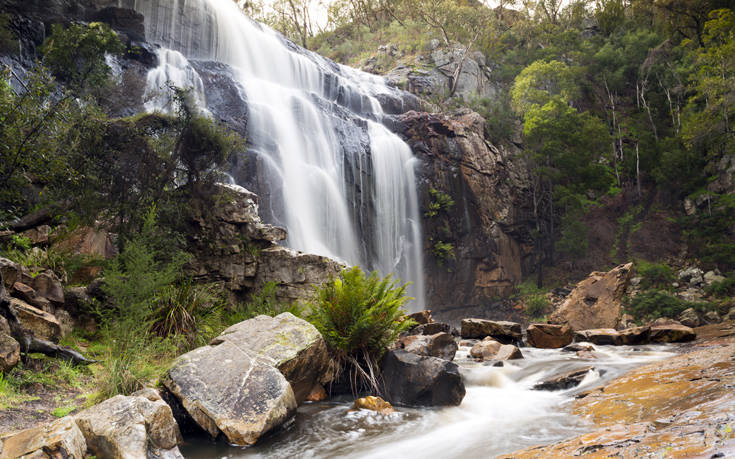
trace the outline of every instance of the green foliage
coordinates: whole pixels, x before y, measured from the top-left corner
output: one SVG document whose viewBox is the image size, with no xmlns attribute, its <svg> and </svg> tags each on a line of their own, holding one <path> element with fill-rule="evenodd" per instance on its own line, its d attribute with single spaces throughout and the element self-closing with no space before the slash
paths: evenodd
<svg viewBox="0 0 735 459">
<path fill-rule="evenodd" d="M 573 213 L 567 213 L 562 218 L 562 222 L 561 235 L 559 239 L 556 243 L 556 248 L 560 251 L 567 254 L 573 258 L 578 259 L 584 257 L 587 253 L 589 247 L 588 232 L 587 226 L 579 220 L 578 215 Z"/>
<path fill-rule="evenodd" d="M 653 288 L 666 290 L 670 288 L 671 284 L 675 280 L 675 276 L 671 269 L 668 265 L 661 263 L 649 262 L 641 260 L 636 263 L 636 269 L 638 273 L 642 278 L 640 285 L 642 289 L 649 289 Z"/>
<path fill-rule="evenodd" d="M 550 307 L 550 303 L 545 294 L 541 293 L 529 295 L 524 298 L 525 309 L 524 309 L 529 318 L 536 319 L 543 317 L 548 311 Z"/>
<path fill-rule="evenodd" d="M 103 308 L 98 308 L 97 312 L 101 321 L 103 336 L 111 344 L 106 364 L 110 379 L 102 390 L 105 395 L 128 394 L 143 387 L 150 378 L 154 376 L 150 367 L 137 359 L 146 354 L 147 348 L 165 347 L 166 343 L 149 333 L 154 324 L 165 329 L 165 312 L 163 323 L 160 316 L 156 317 L 156 301 L 164 290 L 176 281 L 187 258 L 183 252 L 165 253 L 155 243 L 157 236 L 155 208 L 151 208 L 147 214 L 140 234 L 128 242 L 120 255 L 111 261 L 105 272 L 104 290 L 110 304 Z M 159 311 L 165 307 L 158 303 Z"/>
<path fill-rule="evenodd" d="M 453 244 L 439 240 L 436 240 L 432 246 L 432 253 L 436 259 L 439 266 L 441 266 L 446 263 L 450 261 L 455 259 L 455 253 Z"/>
<path fill-rule="evenodd" d="M 77 90 L 82 90 L 86 85 L 99 86 L 107 82 L 110 76 L 110 69 L 105 60 L 105 54 L 120 54 L 124 51 L 124 47 L 117 35 L 107 24 L 96 22 L 86 24 L 71 24 L 67 29 L 59 24 L 52 25 L 51 34 L 46 40 L 42 48 L 44 62 L 56 77 L 64 81 Z"/>
<path fill-rule="evenodd" d="M 253 293 L 249 301 L 230 314 L 229 319 L 230 323 L 236 323 L 241 321 L 250 319 L 259 315 L 267 315 L 272 317 L 284 312 L 289 312 L 298 317 L 302 316 L 304 312 L 301 306 L 295 303 L 289 304 L 285 304 L 277 299 L 277 295 L 278 283 L 271 281 L 264 283 L 261 289 Z"/>
<path fill-rule="evenodd" d="M 576 81 L 575 71 L 565 63 L 553 60 L 547 62 L 539 60 L 526 67 L 515 80 L 511 93 L 513 105 L 521 114 L 525 114 L 534 107 L 541 107 L 547 105 L 552 99 L 557 98 L 566 103 L 574 102 L 579 96 L 579 87 Z"/>
<path fill-rule="evenodd" d="M 19 52 L 20 48 L 19 49 L 20 44 L 15 35 L 11 30 L 10 25 L 10 16 L 7 14 L 0 14 L 0 54 L 9 54 L 11 55 Z"/>
<path fill-rule="evenodd" d="M 638 294 L 629 300 L 626 309 L 637 321 L 653 320 L 662 317 L 671 318 L 675 318 L 685 310 L 689 308 L 693 308 L 698 311 L 704 312 L 716 308 L 710 303 L 700 303 L 688 302 L 666 292 L 658 290 L 648 290 Z"/>
<path fill-rule="evenodd" d="M 31 241 L 29 238 L 22 236 L 18 234 L 13 234 L 10 241 L 11 245 L 11 248 L 23 250 L 30 250 L 31 246 Z"/>
<path fill-rule="evenodd" d="M 448 212 L 455 204 L 454 200 L 447 194 L 432 187 L 428 190 L 431 196 L 431 201 L 429 202 L 427 212 L 423 215 L 428 218 L 434 217 L 442 213 Z"/>
<path fill-rule="evenodd" d="M 67 405 L 69 406 L 58 407 L 52 410 L 51 414 L 55 417 L 60 418 L 67 416 L 69 414 L 74 411 L 77 407 L 73 405 Z"/>
<path fill-rule="evenodd" d="M 358 266 L 342 271 L 339 277 L 332 279 L 317 289 L 317 298 L 312 308 L 312 313 L 309 319 L 320 332 L 342 367 L 347 366 L 349 374 L 349 380 L 353 382 L 353 391 L 357 392 L 360 386 L 369 388 L 376 393 L 382 393 L 377 374 L 379 360 L 383 355 L 388 345 L 394 342 L 400 333 L 409 329 L 413 322 L 404 320 L 403 305 L 410 299 L 405 295 L 407 285 L 401 285 L 389 276 L 381 279 L 376 271 L 367 276 Z"/>
<path fill-rule="evenodd" d="M 721 281 L 714 282 L 706 287 L 705 291 L 709 295 L 721 298 L 731 297 L 735 296 L 735 274 L 731 273 L 731 274 Z"/>
</svg>

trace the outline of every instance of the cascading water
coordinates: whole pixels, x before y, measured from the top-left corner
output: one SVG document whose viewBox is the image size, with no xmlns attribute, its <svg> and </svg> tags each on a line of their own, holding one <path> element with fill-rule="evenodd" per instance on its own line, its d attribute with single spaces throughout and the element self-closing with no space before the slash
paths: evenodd
<svg viewBox="0 0 735 459">
<path fill-rule="evenodd" d="M 168 75 L 189 80 L 173 82 L 182 86 L 193 86 L 198 94 L 202 81 L 186 60 L 213 60 L 231 65 L 237 83 L 245 90 L 248 108 L 248 140 L 251 152 L 258 156 L 260 169 L 267 179 L 273 223 L 285 225 L 289 233 L 287 244 L 302 251 L 324 255 L 386 274 L 393 273 L 412 284 L 408 291 L 416 298 L 413 309 L 424 307 L 420 220 L 414 170 L 415 161 L 408 146 L 381 123 L 383 112 L 377 96 L 396 96 L 396 91 L 386 85 L 383 79 L 337 64 L 297 46 L 270 29 L 247 19 L 231 0 L 120 0 L 121 6 L 134 8 L 146 17 L 146 39 L 167 48 L 159 52 L 161 66 L 149 75 L 149 91 L 155 90 Z M 147 109 L 160 109 L 164 101 L 159 100 L 148 103 Z"/>
</svg>

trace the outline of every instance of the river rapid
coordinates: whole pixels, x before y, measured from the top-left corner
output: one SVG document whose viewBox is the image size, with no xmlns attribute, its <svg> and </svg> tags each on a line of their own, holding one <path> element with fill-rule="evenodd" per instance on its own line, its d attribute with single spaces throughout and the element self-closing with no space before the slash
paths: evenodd
<svg viewBox="0 0 735 459">
<path fill-rule="evenodd" d="M 232 447 L 220 442 L 212 442 L 203 438 L 191 441 L 181 449 L 185 457 L 199 459 L 226 458 L 428 458 L 486 458 L 531 446 L 551 443 L 593 430 L 594 426 L 587 420 L 570 414 L 569 405 L 577 394 L 598 387 L 636 367 L 675 355 L 672 345 L 648 345 L 644 346 L 595 346 L 596 359 L 591 360 L 578 357 L 572 352 L 522 347 L 524 359 L 504 362 L 502 367 L 492 366 L 493 362 L 477 362 L 469 356 L 469 347 L 461 346 L 455 358 L 465 382 L 467 393 L 460 406 L 444 408 L 412 408 L 396 407 L 396 413 L 385 415 L 369 411 L 350 412 L 351 399 L 305 404 L 299 408 L 294 420 L 284 429 L 262 440 L 258 445 L 248 448 Z M 588 366 L 594 366 L 577 388 L 557 391 L 540 391 L 531 388 L 547 377 Z"/>
</svg>

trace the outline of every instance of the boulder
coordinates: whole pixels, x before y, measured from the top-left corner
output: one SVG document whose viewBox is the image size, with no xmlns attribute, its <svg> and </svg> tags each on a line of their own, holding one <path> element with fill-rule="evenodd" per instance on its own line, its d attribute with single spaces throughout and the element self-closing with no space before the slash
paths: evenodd
<svg viewBox="0 0 735 459">
<path fill-rule="evenodd" d="M 33 288 L 20 282 L 15 282 L 12 287 L 12 295 L 24 301 L 33 306 L 50 313 L 54 313 L 54 309 L 50 302 L 45 298 L 38 296 Z"/>
<path fill-rule="evenodd" d="M 55 241 L 52 247 L 58 251 L 78 255 L 103 259 L 109 259 L 114 258 L 117 254 L 117 249 L 113 239 L 113 235 L 106 230 L 101 228 L 95 228 L 88 226 L 80 226 L 58 241 Z"/>
<path fill-rule="evenodd" d="M 481 360 L 486 360 L 493 359 L 499 350 L 502 344 L 489 337 L 473 345 L 470 351 L 471 357 Z"/>
<path fill-rule="evenodd" d="M 326 400 L 328 396 L 325 389 L 323 385 L 317 383 L 311 390 L 304 401 L 312 402 L 316 402 Z"/>
<path fill-rule="evenodd" d="M 712 311 L 708 311 L 704 314 L 704 318 L 706 322 L 712 324 L 721 322 L 721 318 L 717 311 L 711 310 Z"/>
<path fill-rule="evenodd" d="M 395 412 L 395 411 L 391 404 L 379 397 L 373 396 L 368 396 L 356 399 L 350 411 L 354 411 L 362 409 L 368 410 L 375 411 L 382 414 L 389 414 Z"/>
<path fill-rule="evenodd" d="M 704 283 L 704 272 L 700 269 L 696 267 L 689 267 L 678 272 L 678 278 L 682 281 L 691 284 L 689 285 L 697 286 Z"/>
<path fill-rule="evenodd" d="M 387 399 L 393 404 L 413 406 L 434 406 L 459 405 L 464 397 L 465 389 L 457 364 L 439 358 L 417 355 L 401 350 L 387 351 L 383 359 L 381 367 L 385 385 Z"/>
<path fill-rule="evenodd" d="M 430 323 L 419 325 L 413 328 L 409 332 L 409 334 L 414 335 L 431 335 L 439 333 L 450 333 L 451 328 L 449 324 L 437 322 Z"/>
<path fill-rule="evenodd" d="M 622 338 L 619 332 L 614 329 L 608 328 L 603 329 L 596 329 L 576 331 L 574 334 L 575 341 L 580 341 L 589 342 L 598 345 L 622 345 Z"/>
<path fill-rule="evenodd" d="M 11 336 L 3 331 L 0 331 L 0 372 L 6 372 L 13 368 L 20 361 L 20 344 Z"/>
<path fill-rule="evenodd" d="M 720 275 L 713 271 L 707 271 L 703 276 L 704 282 L 708 285 L 713 284 L 711 283 L 721 282 L 725 280 L 724 276 Z"/>
<path fill-rule="evenodd" d="M 89 450 L 95 456 L 113 459 L 154 457 L 183 458 L 178 449 L 178 444 L 182 441 L 180 432 L 169 405 L 163 401 L 157 391 L 150 389 L 145 389 L 128 396 L 118 395 L 83 411 L 73 417 L 85 439 Z"/>
<path fill-rule="evenodd" d="M 580 343 L 573 343 L 566 346 L 561 350 L 564 352 L 591 352 L 595 350 L 594 346 L 589 345 L 585 345 Z"/>
<path fill-rule="evenodd" d="M 660 317 L 651 322 L 650 325 L 652 327 L 656 327 L 670 325 L 681 325 L 681 323 L 676 320 L 670 318 L 664 317 Z"/>
<path fill-rule="evenodd" d="M 23 232 L 19 234 L 23 237 L 28 238 L 33 246 L 43 245 L 47 245 L 49 241 L 49 235 L 51 232 L 51 227 L 48 225 L 40 225 L 40 226 L 23 231 Z"/>
<path fill-rule="evenodd" d="M 62 336 L 62 331 L 61 326 L 57 320 L 53 315 L 32 306 L 17 298 L 9 298 L 9 308 L 11 312 L 18 320 L 20 329 L 23 333 L 32 335 L 37 338 L 57 343 Z"/>
<path fill-rule="evenodd" d="M 442 332 L 432 335 L 410 335 L 399 338 L 396 342 L 395 348 L 404 350 L 419 355 L 429 356 L 441 358 L 445 360 L 453 360 L 457 350 L 458 346 L 454 338 L 451 334 Z"/>
<path fill-rule="evenodd" d="M 622 300 L 629 282 L 632 267 L 632 263 L 620 265 L 608 272 L 594 272 L 586 279 L 580 282 L 565 300 L 551 315 L 550 322 L 556 324 L 567 324 L 574 330 L 582 330 L 606 328 L 615 328 L 618 323 L 622 309 Z"/>
<path fill-rule="evenodd" d="M 700 320 L 698 315 L 694 308 L 688 308 L 681 313 L 677 318 L 680 323 L 688 327 L 696 327 L 700 325 Z"/>
<path fill-rule="evenodd" d="M 538 348 L 561 348 L 571 343 L 573 339 L 573 333 L 570 327 L 565 325 L 543 324 L 531 324 L 527 329 L 527 341 L 530 346 Z"/>
<path fill-rule="evenodd" d="M 316 375 L 313 369 L 304 367 L 300 363 L 309 361 L 319 352 L 321 337 L 316 338 L 309 327 L 296 323 L 297 330 L 286 328 L 270 329 L 286 323 L 295 323 L 293 315 L 285 313 L 273 318 L 262 316 L 241 323 L 229 328 L 207 346 L 198 348 L 179 357 L 163 379 L 163 384 L 176 397 L 193 420 L 213 437 L 224 435 L 229 443 L 244 446 L 253 444 L 262 436 L 290 419 L 295 413 L 297 402 L 292 386 L 277 367 L 281 367 L 293 377 L 297 386 Z M 305 397 L 313 386 L 313 382 L 306 390 Z M 306 344 L 306 348 L 296 343 Z"/>
<path fill-rule="evenodd" d="M 61 280 L 51 271 L 45 271 L 38 274 L 34 277 L 29 285 L 35 290 L 36 296 L 44 298 L 57 305 L 63 305 L 64 301 L 64 294 Z"/>
<path fill-rule="evenodd" d="M 625 345 L 630 345 L 645 344 L 650 341 L 650 336 L 651 328 L 648 326 L 642 326 L 640 327 L 634 327 L 625 329 L 619 331 L 620 339 L 620 344 Z"/>
<path fill-rule="evenodd" d="M 538 390 L 546 390 L 551 391 L 569 389 L 578 386 L 590 371 L 594 370 L 594 368 L 590 366 L 589 366 L 578 369 L 569 371 L 546 378 L 533 386 L 533 389 Z"/>
<path fill-rule="evenodd" d="M 489 336 L 502 343 L 508 344 L 520 341 L 522 337 L 521 327 L 519 323 L 506 321 L 496 321 L 481 319 L 470 318 L 462 320 L 460 334 L 462 338 L 484 338 Z"/>
<path fill-rule="evenodd" d="M 324 384 L 331 381 L 330 370 L 332 363 L 326 344 L 317 329 L 310 323 L 286 312 L 273 317 L 263 315 L 236 324 L 226 329 L 209 344 L 213 346 L 229 341 L 241 349 L 247 349 L 252 356 L 273 366 L 281 372 L 291 386 L 298 403 L 303 402 L 315 384 Z"/>
<path fill-rule="evenodd" d="M 650 333 L 650 341 L 654 343 L 664 343 L 685 342 L 694 340 L 696 337 L 696 332 L 691 328 L 681 324 L 671 323 L 651 326 Z"/>
<path fill-rule="evenodd" d="M 500 343 L 489 337 L 474 345 L 470 351 L 470 355 L 474 358 L 481 360 L 497 360 L 502 361 L 506 360 L 521 359 L 523 358 L 521 351 L 514 345 Z"/>
<path fill-rule="evenodd" d="M 735 320 L 735 307 L 731 307 L 729 311 L 724 317 L 723 315 L 723 320 Z"/>
<path fill-rule="evenodd" d="M 84 459 L 87 448 L 84 436 L 72 417 L 65 417 L 52 423 L 14 433 L 0 439 L 0 458 L 29 458 L 40 459 L 44 458 L 53 459 L 61 458 L 76 459 Z"/>
<path fill-rule="evenodd" d="M 433 321 L 432 315 L 430 310 L 425 310 L 406 315 L 406 318 L 414 320 L 417 324 L 422 325 L 432 323 Z"/>
<path fill-rule="evenodd" d="M 623 314 L 620 319 L 616 328 L 617 330 L 621 330 L 627 328 L 635 327 L 636 326 L 635 319 L 629 314 Z"/>
</svg>

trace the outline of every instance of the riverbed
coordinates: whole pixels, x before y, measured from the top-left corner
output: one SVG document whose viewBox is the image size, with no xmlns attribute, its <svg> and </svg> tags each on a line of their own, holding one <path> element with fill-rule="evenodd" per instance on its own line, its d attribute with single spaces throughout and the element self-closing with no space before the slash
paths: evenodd
<svg viewBox="0 0 735 459">
<path fill-rule="evenodd" d="M 469 347 L 460 347 L 455 358 L 465 382 L 467 392 L 461 406 L 442 408 L 412 408 L 396 407 L 395 413 L 385 415 L 369 411 L 350 411 L 352 398 L 307 404 L 300 407 L 294 420 L 284 429 L 262 440 L 258 445 L 248 448 L 232 447 L 220 442 L 213 442 L 203 438 L 191 441 L 181 449 L 185 457 L 198 459 L 225 458 L 322 458 L 330 457 L 369 458 L 486 458 L 535 445 L 548 444 L 594 430 L 595 426 L 587 420 L 570 414 L 568 407 L 577 394 L 599 386 L 639 366 L 674 355 L 675 348 L 671 345 L 648 345 L 644 346 L 595 346 L 595 359 L 580 358 L 573 352 L 522 347 L 524 359 L 503 362 L 503 366 L 493 366 L 493 362 L 477 362 L 469 357 Z M 569 390 L 549 391 L 532 390 L 534 385 L 547 377 L 588 366 L 593 366 L 579 386 Z"/>
</svg>

